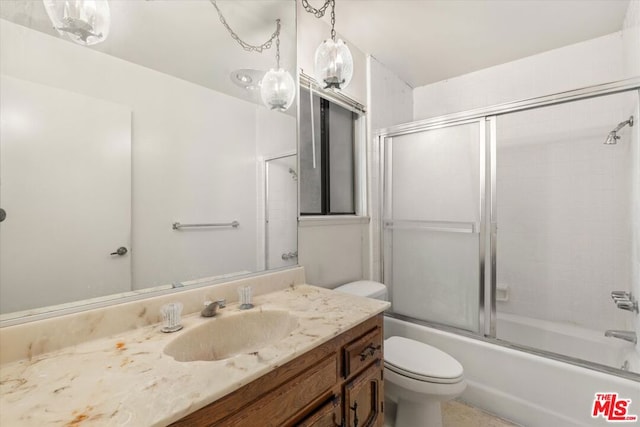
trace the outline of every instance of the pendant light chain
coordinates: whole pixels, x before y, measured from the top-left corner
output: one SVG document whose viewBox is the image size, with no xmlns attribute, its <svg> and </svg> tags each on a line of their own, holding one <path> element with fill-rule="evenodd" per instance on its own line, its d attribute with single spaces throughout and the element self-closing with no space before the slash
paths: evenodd
<svg viewBox="0 0 640 427">
<path fill-rule="evenodd" d="M 325 15 L 326 10 L 331 3 L 332 0 L 326 0 L 322 7 L 318 9 L 315 8 L 309 5 L 308 0 L 302 0 L 302 4 L 304 8 L 308 13 L 312 13 L 317 18 L 321 18 Z"/>
<path fill-rule="evenodd" d="M 246 51 L 262 53 L 263 51 L 271 48 L 274 40 L 276 47 L 276 69 L 272 68 L 263 75 L 259 83 L 260 89 L 260 96 L 264 105 L 271 110 L 285 112 L 292 104 L 295 98 L 296 88 L 295 83 L 290 73 L 280 67 L 280 44 L 281 20 L 276 18 L 276 29 L 269 39 L 261 45 L 252 45 L 242 40 L 231 28 L 226 21 L 217 4 L 216 0 L 209 0 L 212 5 L 216 8 L 220 21 L 230 34 L 233 39 Z"/>
<path fill-rule="evenodd" d="M 270 49 L 272 45 L 273 40 L 276 39 L 276 44 L 278 49 L 277 56 L 278 68 L 279 66 L 279 36 L 281 28 L 280 19 L 276 19 L 276 29 L 269 39 L 265 42 L 260 45 L 252 45 L 243 41 L 230 27 L 226 21 L 222 13 L 218 7 L 215 0 L 210 0 L 211 4 L 215 7 L 218 13 L 220 21 L 230 34 L 233 39 L 241 45 L 244 50 L 252 52 L 256 52 L 260 53 L 264 50 Z"/>
<path fill-rule="evenodd" d="M 335 43 L 336 38 L 335 25 L 335 0 L 330 0 L 331 4 L 331 38 Z"/>
<path fill-rule="evenodd" d="M 330 4 L 331 6 L 331 38 L 334 42 L 336 38 L 335 25 L 335 0 L 326 0 L 322 7 L 317 9 L 311 6 L 308 2 L 308 0 L 301 0 L 304 8 L 308 13 L 312 13 L 316 18 L 321 18 L 324 16 L 327 9 Z"/>
<path fill-rule="evenodd" d="M 280 69 L 280 43 L 279 34 L 277 34 L 276 37 L 276 65 L 277 63 L 276 69 Z M 278 26 L 279 24 L 279 19 L 278 21 Z"/>
</svg>

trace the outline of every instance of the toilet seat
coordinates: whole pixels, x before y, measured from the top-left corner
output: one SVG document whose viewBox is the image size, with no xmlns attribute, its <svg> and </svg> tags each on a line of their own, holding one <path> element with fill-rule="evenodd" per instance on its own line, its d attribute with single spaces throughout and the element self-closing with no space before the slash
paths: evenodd
<svg viewBox="0 0 640 427">
<path fill-rule="evenodd" d="M 385 340 L 384 349 L 385 367 L 399 375 L 421 381 L 442 384 L 454 384 L 463 380 L 463 367 L 458 361 L 441 350 L 420 342 L 406 338 L 394 336 Z"/>
</svg>

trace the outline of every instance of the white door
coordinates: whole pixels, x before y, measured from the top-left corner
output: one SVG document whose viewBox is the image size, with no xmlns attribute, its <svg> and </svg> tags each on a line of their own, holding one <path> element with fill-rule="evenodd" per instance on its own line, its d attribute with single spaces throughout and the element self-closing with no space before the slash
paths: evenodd
<svg viewBox="0 0 640 427">
<path fill-rule="evenodd" d="M 131 222 L 131 111 L 126 107 L 75 93 L 6 76 L 0 76 L 0 207 L 6 211 L 6 219 L 0 223 L 0 312 L 4 313 L 63 303 L 131 290 L 130 226 Z M 128 253 L 111 255 L 121 247 L 126 248 Z"/>
</svg>

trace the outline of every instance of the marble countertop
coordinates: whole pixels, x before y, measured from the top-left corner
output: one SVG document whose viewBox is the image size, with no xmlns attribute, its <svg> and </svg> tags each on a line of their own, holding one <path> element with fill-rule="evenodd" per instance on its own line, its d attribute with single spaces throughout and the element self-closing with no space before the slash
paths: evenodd
<svg viewBox="0 0 640 427">
<path fill-rule="evenodd" d="M 197 313 L 182 318 L 183 330 L 172 334 L 161 333 L 161 324 L 143 327 L 109 337 L 86 342 L 25 360 L 0 365 L 0 426 L 165 426 L 226 395 L 386 309 L 389 303 L 340 293 L 307 285 L 297 285 L 284 290 L 254 297 L 255 310 L 287 310 L 298 319 L 298 325 L 289 336 L 254 353 L 237 355 L 227 359 L 216 361 L 179 362 L 163 353 L 164 347 L 183 333 L 198 325 L 238 313 L 237 303 L 230 304 L 215 318 L 202 318 Z"/>
</svg>

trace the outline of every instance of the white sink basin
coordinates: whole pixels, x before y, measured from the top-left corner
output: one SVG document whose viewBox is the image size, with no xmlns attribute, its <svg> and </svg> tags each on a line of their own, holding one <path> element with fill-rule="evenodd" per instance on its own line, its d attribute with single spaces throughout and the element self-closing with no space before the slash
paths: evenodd
<svg viewBox="0 0 640 427">
<path fill-rule="evenodd" d="M 298 325 L 297 319 L 284 310 L 263 310 L 257 309 L 237 313 L 223 314 L 207 320 L 204 324 L 179 332 L 179 336 L 168 344 L 164 349 L 164 353 L 180 362 L 197 361 L 210 361 L 226 359 L 239 354 L 253 353 L 288 336 Z"/>
</svg>

